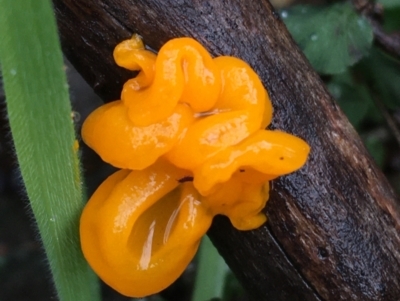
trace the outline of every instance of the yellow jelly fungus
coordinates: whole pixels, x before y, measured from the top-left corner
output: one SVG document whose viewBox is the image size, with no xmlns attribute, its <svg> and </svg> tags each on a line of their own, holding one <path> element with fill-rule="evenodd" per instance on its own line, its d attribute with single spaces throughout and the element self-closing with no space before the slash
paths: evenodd
<svg viewBox="0 0 400 301">
<path fill-rule="evenodd" d="M 212 217 L 201 204 L 198 193 L 190 183 L 178 188 L 178 179 L 183 176 L 182 172 L 172 165 L 159 162 L 142 171 L 120 170 L 108 178 L 98 189 L 91 198 L 82 215 L 80 228 L 82 248 L 89 262 L 97 274 L 110 286 L 126 295 L 133 296 L 144 296 L 153 294 L 155 289 L 160 290 L 170 285 L 172 279 L 177 279 L 192 259 L 196 252 L 201 238 L 210 226 Z"/>
<path fill-rule="evenodd" d="M 142 127 L 136 126 L 129 118 L 124 105 L 121 101 L 115 101 L 104 105 L 93 112 L 85 121 L 82 128 L 82 135 L 86 143 L 99 153 L 103 160 L 119 168 L 138 170 L 144 169 L 152 164 L 162 155 L 169 151 L 177 141 L 181 132 L 193 122 L 194 118 L 189 107 L 183 104 L 178 104 L 173 110 L 172 114 L 161 121 Z"/>
<path fill-rule="evenodd" d="M 235 145 L 251 134 L 270 123 L 272 118 L 272 106 L 268 98 L 266 91 L 255 73 L 245 62 L 233 57 L 219 57 L 213 60 L 219 68 L 222 84 L 220 96 L 215 105 L 211 110 L 211 115 L 202 118 L 198 118 L 186 132 L 184 136 L 167 155 L 168 159 L 177 166 L 188 169 L 193 169 L 226 146 Z"/>
<path fill-rule="evenodd" d="M 249 168 L 256 170 L 265 175 L 269 180 L 298 169 L 305 163 L 304 158 L 304 153 L 308 153 L 309 148 L 307 144 L 301 139 L 286 133 L 278 131 L 260 130 L 239 144 L 224 149 L 205 162 L 198 168 L 194 172 L 194 185 L 202 195 L 208 195 L 210 190 L 218 183 L 229 181 L 234 172 L 243 168 Z M 246 173 L 246 169 L 242 170 Z"/>
<path fill-rule="evenodd" d="M 129 81 L 128 81 L 127 85 L 134 89 L 139 90 L 144 87 L 149 86 L 153 80 L 154 76 L 154 72 L 156 56 L 155 54 L 149 51 L 146 51 L 143 43 L 141 39 L 138 35 L 134 35 L 131 39 L 124 41 L 117 45 L 114 51 L 114 58 L 117 64 L 122 67 L 132 71 L 137 70 L 141 71 L 139 75 Z"/>
<path fill-rule="evenodd" d="M 104 181 L 90 199 L 82 214 L 80 226 L 81 245 L 85 257 L 97 274 L 108 284 L 122 294 L 133 297 L 141 297 L 160 292 L 178 278 L 196 253 L 201 237 L 206 233 L 214 216 L 218 214 L 226 215 L 238 230 L 250 230 L 261 226 L 267 219 L 262 211 L 269 197 L 269 180 L 295 171 L 305 164 L 310 150 L 308 144 L 298 137 L 276 130 L 264 129 L 271 123 L 273 110 L 267 92 L 256 74 L 249 65 L 237 58 L 225 56 L 214 58 L 197 42 L 189 37 L 170 40 L 162 47 L 157 55 L 145 49 L 139 36 L 135 35 L 130 39 L 122 42 L 115 48 L 114 57 L 117 64 L 139 74 L 125 83 L 119 100 L 101 106 L 86 119 L 82 129 L 82 139 L 107 162 L 121 169 Z"/>
<path fill-rule="evenodd" d="M 164 119 L 172 113 L 173 109 L 179 101 L 188 104 L 194 112 L 200 112 L 210 110 L 215 103 L 219 94 L 220 82 L 216 66 L 208 52 L 195 40 L 188 38 L 181 38 L 165 44 L 160 51 L 154 63 L 156 71 L 152 83 L 147 89 L 142 89 L 135 79 L 127 82 L 124 86 L 121 96 L 122 100 L 128 109 L 129 118 L 136 124 L 140 126 L 145 126 Z M 118 47 L 114 53 L 115 60 L 119 62 L 121 58 Z M 135 36 L 132 48 L 137 45 Z M 123 52 L 123 57 L 126 57 L 127 47 Z M 141 52 L 147 53 L 150 51 L 142 50 Z M 137 55 L 130 57 L 135 60 Z"/>
</svg>

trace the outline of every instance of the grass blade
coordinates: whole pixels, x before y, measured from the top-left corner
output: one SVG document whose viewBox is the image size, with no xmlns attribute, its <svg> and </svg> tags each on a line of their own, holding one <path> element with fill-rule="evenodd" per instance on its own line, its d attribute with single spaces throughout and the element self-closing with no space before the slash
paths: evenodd
<svg viewBox="0 0 400 301">
<path fill-rule="evenodd" d="M 48 258 L 60 301 L 93 301 L 100 300 L 97 280 L 81 254 L 79 243 L 78 225 L 80 213 L 84 204 L 80 174 L 79 162 L 74 147 L 74 131 L 71 119 L 71 110 L 61 52 L 51 2 L 47 0 L 0 0 L 0 59 L 7 101 L 7 111 L 16 152 L 24 183 Z"/>
<path fill-rule="evenodd" d="M 192 301 L 205 301 L 213 298 L 222 297 L 224 285 L 225 277 L 229 268 L 228 267 L 223 259 L 219 254 L 207 236 L 204 236 L 200 247 L 198 268 L 197 273 Z"/>
</svg>

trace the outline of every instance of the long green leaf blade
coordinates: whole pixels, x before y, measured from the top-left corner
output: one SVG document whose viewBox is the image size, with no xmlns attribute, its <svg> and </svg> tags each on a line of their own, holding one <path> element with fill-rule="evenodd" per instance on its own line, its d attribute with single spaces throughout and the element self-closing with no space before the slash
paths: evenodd
<svg viewBox="0 0 400 301">
<path fill-rule="evenodd" d="M 204 236 L 201 243 L 199 254 L 199 260 L 197 273 L 192 301 L 206 301 L 215 298 L 222 297 L 226 275 L 229 269 L 222 257 L 219 254 L 208 237 Z"/>
<path fill-rule="evenodd" d="M 25 186 L 48 258 L 60 301 L 77 301 L 100 300 L 97 281 L 80 252 L 78 226 L 80 213 L 84 204 L 78 159 L 74 146 L 74 131 L 71 119 L 71 109 L 61 53 L 52 6 L 49 0 L 0 0 L 0 59 L 7 101 L 7 111 L 16 152 Z"/>
</svg>

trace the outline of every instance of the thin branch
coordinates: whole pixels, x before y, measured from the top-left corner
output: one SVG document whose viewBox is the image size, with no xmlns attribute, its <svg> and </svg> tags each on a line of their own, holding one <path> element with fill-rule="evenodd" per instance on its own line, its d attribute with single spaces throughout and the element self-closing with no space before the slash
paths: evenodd
<svg viewBox="0 0 400 301">
<path fill-rule="evenodd" d="M 381 21 L 383 13 L 383 8 L 381 4 L 377 3 L 373 3 L 368 0 L 351 0 L 354 6 L 358 12 L 366 17 L 372 26 L 375 39 L 378 45 L 382 48 L 388 53 L 396 57 L 396 58 L 400 58 L 400 32 L 387 33 L 383 28 L 380 21 Z"/>
<path fill-rule="evenodd" d="M 379 44 L 384 50 L 398 58 L 400 58 L 400 32 L 396 32 L 392 33 L 389 34 L 384 31 L 382 27 L 378 22 L 371 20 L 370 19 L 371 25 L 372 23 L 374 33 L 376 40 Z"/>
</svg>

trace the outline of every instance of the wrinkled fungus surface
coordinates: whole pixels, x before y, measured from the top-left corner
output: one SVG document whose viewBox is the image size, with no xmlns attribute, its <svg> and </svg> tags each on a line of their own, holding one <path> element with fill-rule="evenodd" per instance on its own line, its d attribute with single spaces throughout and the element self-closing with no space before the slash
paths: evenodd
<svg viewBox="0 0 400 301">
<path fill-rule="evenodd" d="M 115 48 L 114 57 L 117 64 L 127 69 L 139 71 L 138 75 L 125 83 L 119 100 L 101 106 L 86 119 L 82 131 L 83 140 L 101 156 L 103 160 L 121 169 L 104 181 L 90 199 L 82 214 L 80 226 L 81 243 L 84 255 L 97 274 L 109 285 L 124 295 L 135 297 L 141 297 L 159 292 L 177 279 L 195 255 L 201 239 L 208 229 L 214 216 L 218 214 L 226 215 L 238 230 L 249 230 L 257 228 L 267 220 L 262 211 L 269 197 L 269 181 L 277 177 L 297 170 L 306 162 L 310 147 L 301 139 L 287 133 L 265 129 L 271 122 L 273 109 L 267 93 L 257 75 L 248 64 L 237 58 L 225 56 L 214 58 L 196 41 L 190 38 L 180 38 L 171 40 L 162 47 L 157 55 L 145 49 L 141 39 L 135 35 L 130 39 L 122 42 Z"/>
</svg>

